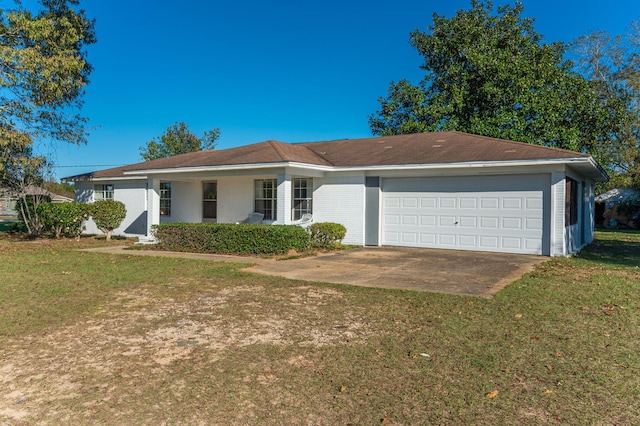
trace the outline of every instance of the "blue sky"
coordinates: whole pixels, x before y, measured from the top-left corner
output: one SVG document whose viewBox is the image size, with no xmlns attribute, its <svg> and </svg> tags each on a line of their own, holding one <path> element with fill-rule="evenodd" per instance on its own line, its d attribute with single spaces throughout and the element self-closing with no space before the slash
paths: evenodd
<svg viewBox="0 0 640 426">
<path fill-rule="evenodd" d="M 85 98 L 84 114 L 90 118 L 91 134 L 85 146 L 49 143 L 38 146 L 39 151 L 50 155 L 56 166 L 54 173 L 57 178 L 141 161 L 138 149 L 173 123 L 183 121 L 197 134 L 218 126 L 222 132 L 216 148 L 221 149 L 272 139 L 288 142 L 302 142 L 371 136 L 366 117 L 378 109 L 377 97 L 385 95 L 390 81 L 406 78 L 416 82 L 422 77 L 420 56 L 408 45 L 409 32 L 417 28 L 423 30 L 432 23 L 433 13 L 452 17 L 456 10 L 470 8 L 469 0 L 323 1 L 248 1 L 84 0 L 82 6 L 96 21 L 98 43 L 88 48 L 89 60 L 94 68 Z M 640 2 L 636 0 L 524 0 L 525 16 L 535 18 L 535 29 L 548 41 L 569 41 L 595 30 L 607 30 L 613 34 L 624 33 L 633 19 L 640 19 Z M 495 5 L 514 2 L 494 1 Z"/>
</svg>

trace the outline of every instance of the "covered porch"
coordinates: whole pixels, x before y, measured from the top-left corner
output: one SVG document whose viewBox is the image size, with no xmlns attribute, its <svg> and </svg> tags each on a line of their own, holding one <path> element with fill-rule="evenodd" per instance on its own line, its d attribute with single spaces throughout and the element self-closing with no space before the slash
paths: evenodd
<svg viewBox="0 0 640 426">
<path fill-rule="evenodd" d="M 291 224 L 301 219 L 304 214 L 313 214 L 313 192 L 323 174 L 319 172 L 293 168 L 286 168 L 277 170 L 263 170 L 259 173 L 213 174 L 202 175 L 158 174 L 148 176 L 146 188 L 146 204 L 147 218 L 146 237 L 152 237 L 152 227 L 161 223 L 184 222 L 189 223 L 236 223 L 245 219 L 254 212 L 264 214 L 262 224 Z"/>
</svg>

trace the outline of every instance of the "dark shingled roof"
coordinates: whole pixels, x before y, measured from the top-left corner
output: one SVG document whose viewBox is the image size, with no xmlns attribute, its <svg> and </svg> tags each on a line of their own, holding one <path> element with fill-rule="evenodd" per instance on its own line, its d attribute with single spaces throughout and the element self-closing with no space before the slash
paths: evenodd
<svg viewBox="0 0 640 426">
<path fill-rule="evenodd" d="M 293 162 L 322 166 L 345 167 L 358 167 L 458 163 L 492 161 L 541 160 L 557 159 L 586 158 L 590 155 L 565 150 L 475 135 L 459 132 L 421 133 L 368 138 L 292 144 L 275 141 L 267 141 L 235 148 L 194 152 L 65 178 L 70 181 L 95 178 L 122 177 L 126 171 L 200 167 L 212 167 Z"/>
</svg>

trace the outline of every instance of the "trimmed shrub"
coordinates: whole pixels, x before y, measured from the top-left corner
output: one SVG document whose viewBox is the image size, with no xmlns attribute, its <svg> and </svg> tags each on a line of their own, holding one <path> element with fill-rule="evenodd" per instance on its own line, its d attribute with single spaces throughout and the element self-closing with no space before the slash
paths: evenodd
<svg viewBox="0 0 640 426">
<path fill-rule="evenodd" d="M 84 221 L 88 219 L 89 215 L 89 205 L 82 203 L 75 202 L 65 203 L 53 203 L 49 202 L 38 205 L 37 211 L 44 231 L 51 232 L 58 238 L 64 235 L 78 238 L 84 229 Z"/>
<path fill-rule="evenodd" d="M 290 225 L 229 224 L 206 224 L 173 223 L 154 226 L 154 236 L 163 246 L 170 250 L 180 251 L 228 254 L 243 254 L 268 255 L 285 254 L 292 249 L 298 251 L 308 249 L 310 239 L 309 234 L 301 227 Z"/>
<path fill-rule="evenodd" d="M 111 200 L 99 200 L 91 205 L 91 215 L 98 229 L 106 234 L 106 239 L 110 241 L 113 230 L 120 226 L 126 215 L 126 208 L 122 202 Z"/>
<path fill-rule="evenodd" d="M 346 228 L 341 224 L 330 222 L 312 223 L 307 229 L 310 234 L 311 241 L 311 245 L 315 247 L 330 248 L 339 247 L 346 234 Z"/>
</svg>

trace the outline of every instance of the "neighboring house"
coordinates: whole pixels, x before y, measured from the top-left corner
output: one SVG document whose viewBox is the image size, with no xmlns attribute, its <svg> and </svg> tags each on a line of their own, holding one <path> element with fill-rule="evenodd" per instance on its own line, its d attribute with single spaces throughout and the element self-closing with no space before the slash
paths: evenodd
<svg viewBox="0 0 640 426">
<path fill-rule="evenodd" d="M 197 152 L 65 178 L 76 183 L 76 200 L 84 202 L 106 199 L 122 201 L 127 207 L 127 216 L 117 233 L 151 237 L 152 225 L 169 222 L 204 222 L 235 223 L 254 212 L 263 213 L 265 223 L 288 224 L 311 212 L 314 222 L 335 222 L 343 224 L 348 231 L 343 243 L 354 245 L 427 247 L 562 256 L 573 253 L 592 241 L 594 233 L 594 182 L 607 181 L 607 175 L 590 155 L 457 132 L 438 132 L 359 139 L 293 144 L 269 141 L 229 149 Z M 94 224 L 88 223 L 88 232 L 98 232 Z"/>
<path fill-rule="evenodd" d="M 18 196 L 15 191 L 5 188 L 0 188 L 0 216 L 17 216 L 18 212 L 15 210 Z M 53 193 L 45 189 L 35 186 L 29 186 L 26 190 L 27 195 L 40 195 L 49 196 L 54 203 L 72 202 L 72 199 Z"/>
</svg>

